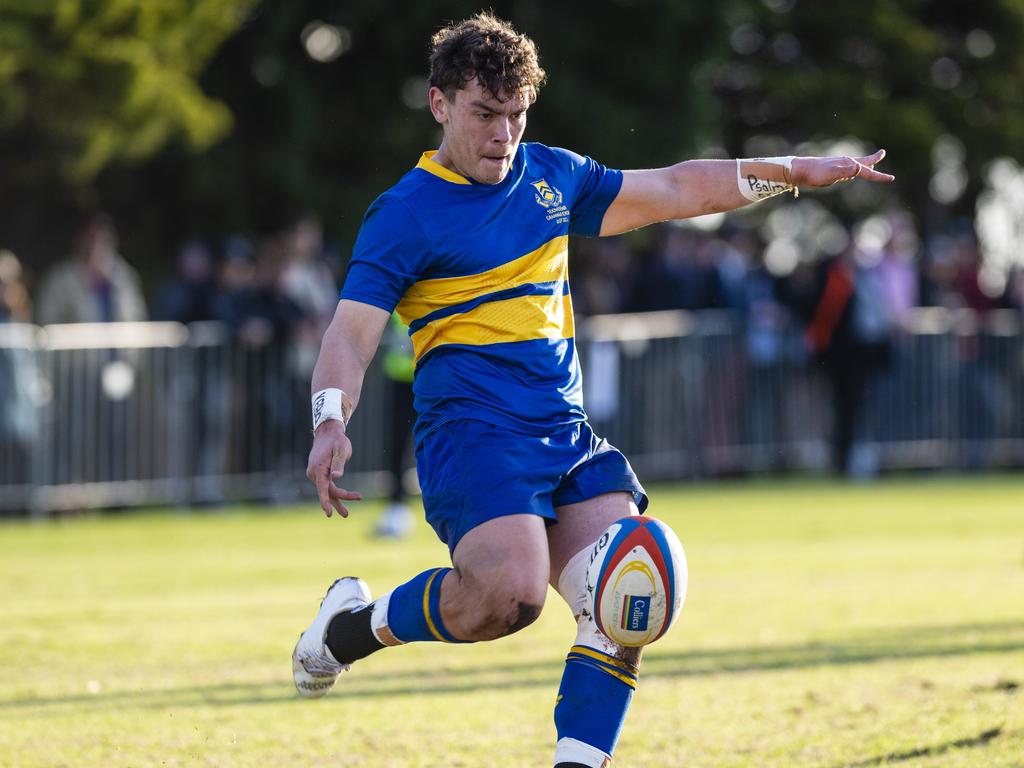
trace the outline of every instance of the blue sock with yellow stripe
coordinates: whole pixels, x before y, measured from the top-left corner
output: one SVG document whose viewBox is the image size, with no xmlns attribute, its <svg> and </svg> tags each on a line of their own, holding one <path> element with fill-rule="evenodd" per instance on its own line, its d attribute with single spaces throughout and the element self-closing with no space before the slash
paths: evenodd
<svg viewBox="0 0 1024 768">
<path fill-rule="evenodd" d="M 387 609 L 387 625 L 392 634 L 403 643 L 418 641 L 469 642 L 456 639 L 445 626 L 441 616 L 440 605 L 441 584 L 444 578 L 452 569 L 446 566 L 425 571 L 391 592 Z"/>
<path fill-rule="evenodd" d="M 556 751 L 556 765 L 602 765 L 601 758 L 594 750 L 610 756 L 614 749 L 637 683 L 638 668 L 634 665 L 591 647 L 583 645 L 573 645 L 568 655 L 557 698 L 554 716 L 558 740 Z"/>
</svg>

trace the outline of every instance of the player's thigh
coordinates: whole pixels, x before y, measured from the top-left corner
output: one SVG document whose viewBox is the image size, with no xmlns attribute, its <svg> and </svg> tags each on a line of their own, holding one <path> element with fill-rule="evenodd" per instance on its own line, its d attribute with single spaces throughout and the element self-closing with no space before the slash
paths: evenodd
<svg viewBox="0 0 1024 768">
<path fill-rule="evenodd" d="M 462 537 L 452 553 L 452 562 L 460 577 L 461 589 L 483 601 L 491 601 L 498 595 L 542 605 L 549 578 L 550 564 L 544 518 L 533 514 L 516 514 L 493 518 L 474 527 Z"/>
<path fill-rule="evenodd" d="M 632 493 L 627 491 L 613 491 L 578 502 L 556 507 L 558 523 L 547 528 L 548 551 L 550 558 L 550 582 L 557 587 L 557 580 L 567 562 L 580 550 L 593 544 L 604 530 L 619 518 L 640 514 Z"/>
<path fill-rule="evenodd" d="M 577 451 L 568 435 L 559 440 L 517 433 L 501 427 L 470 419 L 450 420 L 420 440 L 417 452 L 419 475 L 427 521 L 454 555 L 464 536 L 495 519 L 526 514 L 554 521 L 553 494 L 566 473 L 570 472 L 578 459 Z"/>
</svg>

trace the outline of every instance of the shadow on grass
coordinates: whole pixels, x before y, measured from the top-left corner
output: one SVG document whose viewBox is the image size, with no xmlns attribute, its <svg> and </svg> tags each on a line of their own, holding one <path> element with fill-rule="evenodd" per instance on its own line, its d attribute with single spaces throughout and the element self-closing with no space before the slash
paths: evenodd
<svg viewBox="0 0 1024 768">
<path fill-rule="evenodd" d="M 938 744 L 899 752 L 893 752 L 859 761 L 843 764 L 837 768 L 868 768 L 881 765 L 890 765 L 920 758 L 938 756 L 955 750 L 970 749 L 984 746 L 1002 734 L 1002 727 L 997 727 L 985 731 L 974 737 L 967 737 Z"/>
<path fill-rule="evenodd" d="M 642 679 L 688 677 L 877 663 L 907 659 L 957 657 L 981 654 L 1018 652 L 1024 650 L 1024 621 L 979 624 L 912 627 L 867 631 L 846 638 L 827 641 L 658 653 L 657 646 L 646 654 L 641 675 Z M 562 671 L 562 660 L 550 660 L 468 667 L 438 665 L 427 669 L 395 671 L 365 671 L 362 664 L 331 693 L 330 701 L 429 694 L 453 694 L 483 690 L 556 686 Z M 0 711 L 61 706 L 84 706 L 93 708 L 170 708 L 196 706 L 231 706 L 282 702 L 297 698 L 290 684 L 278 678 L 256 682 L 103 692 L 48 697 L 26 696 L 0 701 Z"/>
</svg>

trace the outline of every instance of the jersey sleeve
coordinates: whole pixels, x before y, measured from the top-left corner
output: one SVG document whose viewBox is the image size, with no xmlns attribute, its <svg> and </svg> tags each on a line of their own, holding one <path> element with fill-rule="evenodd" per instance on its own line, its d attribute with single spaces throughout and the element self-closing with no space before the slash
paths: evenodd
<svg viewBox="0 0 1024 768">
<path fill-rule="evenodd" d="M 618 194 L 622 183 L 622 171 L 608 168 L 589 157 L 580 155 L 569 150 L 552 148 L 568 165 L 574 191 L 570 207 L 571 215 L 569 229 L 570 235 L 597 236 L 600 232 L 601 225 L 605 212 Z"/>
<path fill-rule="evenodd" d="M 410 285 L 417 281 L 424 270 L 429 254 L 429 247 L 422 229 L 404 202 L 385 194 L 376 200 L 367 211 L 355 243 L 340 298 L 373 305 L 389 312 L 393 311 Z"/>
</svg>

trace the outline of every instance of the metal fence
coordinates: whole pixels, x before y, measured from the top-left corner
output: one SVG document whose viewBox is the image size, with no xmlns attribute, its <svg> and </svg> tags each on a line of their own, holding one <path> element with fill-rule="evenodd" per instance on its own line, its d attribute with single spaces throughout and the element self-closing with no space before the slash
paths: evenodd
<svg viewBox="0 0 1024 768">
<path fill-rule="evenodd" d="M 583 324 L 582 344 L 588 412 L 596 429 L 626 453 L 642 478 L 679 479 L 763 472 L 828 470 L 831 458 L 830 440 L 835 424 L 835 398 L 821 363 L 808 358 L 801 334 L 793 329 L 780 333 L 771 355 L 763 354 L 734 314 L 668 312 L 593 318 Z M 848 471 L 865 477 L 884 470 L 946 468 L 970 470 L 1024 466 L 1024 346 L 1019 315 L 1011 311 L 991 313 L 982 324 L 971 312 L 922 307 L 911 314 L 892 340 L 887 364 L 866 376 L 863 409 L 856 426 Z"/>
<path fill-rule="evenodd" d="M 52 326 L 0 325 L 0 512 L 41 514 L 58 510 L 162 504 L 193 505 L 235 500 L 293 500 L 312 497 L 304 474 L 309 443 L 309 363 L 292 346 L 248 347 L 234 343 L 217 324 L 127 323 Z M 822 471 L 828 467 L 833 397 L 817 365 L 806 357 L 798 332 L 782 333 L 771 356 L 758 355 L 739 318 L 724 312 L 670 312 L 590 318 L 580 324 L 579 344 L 584 367 L 586 406 L 597 431 L 625 451 L 644 480 L 690 478 L 765 471 Z M 864 412 L 856 436 L 850 469 L 864 475 L 886 469 L 1024 467 L 1024 346 L 1019 315 L 1007 312 L 990 314 L 982 325 L 971 313 L 922 308 L 913 314 L 895 341 L 889 366 L 868 379 Z M 367 374 L 359 411 L 349 430 L 356 450 L 347 473 L 347 482 L 371 495 L 388 491 L 386 443 L 391 415 L 382 374 L 375 362 Z"/>
</svg>

